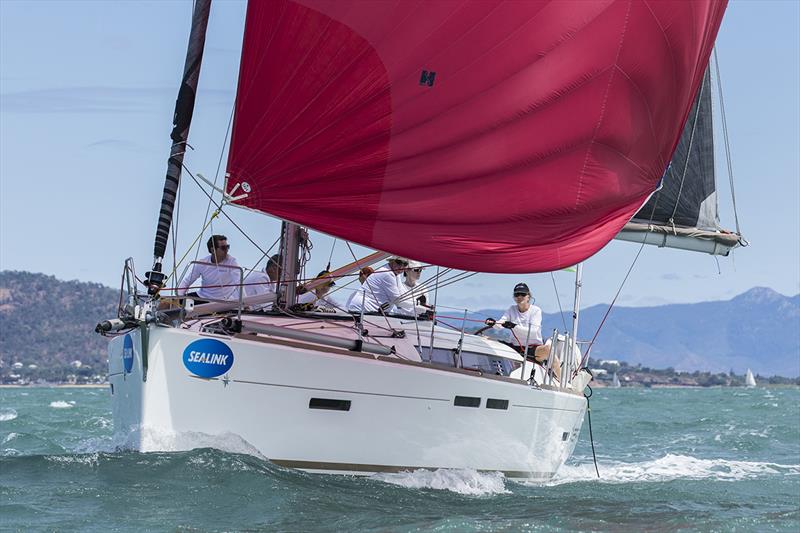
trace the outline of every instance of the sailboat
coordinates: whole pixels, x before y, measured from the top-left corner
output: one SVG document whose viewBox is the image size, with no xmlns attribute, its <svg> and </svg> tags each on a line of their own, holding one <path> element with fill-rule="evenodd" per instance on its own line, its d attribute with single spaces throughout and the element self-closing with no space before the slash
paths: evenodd
<svg viewBox="0 0 800 533">
<path fill-rule="evenodd" d="M 752 372 L 748 367 L 745 378 L 745 386 L 749 388 L 756 387 L 757 385 L 756 381 Z"/>
<path fill-rule="evenodd" d="M 620 381 L 616 372 L 614 372 L 612 378 L 612 388 L 619 388 L 622 386 L 621 385 Z"/>
<path fill-rule="evenodd" d="M 152 267 L 141 280 L 130 257 L 123 265 L 123 300 L 117 317 L 98 324 L 98 331 L 109 336 L 109 378 L 115 429 L 132 449 L 147 450 L 147 430 L 238 436 L 275 464 L 315 472 L 359 475 L 417 469 L 466 468 L 537 480 L 549 480 L 574 450 L 588 404 L 583 392 L 588 379 L 577 342 L 578 292 L 572 331 L 552 332 L 549 351 L 561 360 L 561 380 L 553 375 L 554 356 L 541 365 L 495 339 L 446 327 L 435 313 L 405 315 L 306 311 L 295 307 L 298 292 L 325 281 L 301 279 L 309 228 L 377 251 L 327 274 L 341 280 L 393 254 L 446 269 L 503 273 L 549 272 L 578 264 L 605 246 L 658 189 L 697 96 L 726 3 L 709 0 L 669 4 L 616 0 L 576 3 L 569 1 L 400 3 L 308 0 L 248 3 L 226 176 L 222 187 L 207 183 L 220 196 L 219 213 L 242 207 L 282 219 L 281 272 L 277 293 L 262 295 L 198 304 L 170 293 L 176 283 L 164 265 L 202 60 L 211 0 L 195 0 L 182 85 L 178 95 Z M 237 267 L 240 290 L 248 273 Z"/>
</svg>

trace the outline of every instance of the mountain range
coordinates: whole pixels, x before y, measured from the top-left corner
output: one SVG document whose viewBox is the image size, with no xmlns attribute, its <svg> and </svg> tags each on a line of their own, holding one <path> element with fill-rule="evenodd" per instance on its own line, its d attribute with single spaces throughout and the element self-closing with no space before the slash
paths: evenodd
<svg viewBox="0 0 800 533">
<path fill-rule="evenodd" d="M 754 288 L 729 300 L 647 307 L 614 307 L 590 350 L 593 359 L 613 359 L 653 368 L 673 368 L 680 371 L 743 372 L 748 368 L 761 375 L 800 376 L 800 294 L 788 297 L 767 288 Z M 43 368 L 62 368 L 77 360 L 98 372 L 105 372 L 107 340 L 93 332 L 96 322 L 116 316 L 119 291 L 96 283 L 64 281 L 43 274 L 3 270 L 0 274 L 0 362 L 4 370 L 14 363 L 34 364 Z M 582 309 L 580 323 L 580 339 L 592 339 L 607 309 L 604 304 Z M 542 317 L 545 336 L 555 328 L 564 329 L 560 314 L 546 314 Z M 472 318 L 501 317 L 503 310 L 486 309 L 472 314 Z M 571 328 L 571 314 L 566 312 L 564 319 Z"/>
</svg>

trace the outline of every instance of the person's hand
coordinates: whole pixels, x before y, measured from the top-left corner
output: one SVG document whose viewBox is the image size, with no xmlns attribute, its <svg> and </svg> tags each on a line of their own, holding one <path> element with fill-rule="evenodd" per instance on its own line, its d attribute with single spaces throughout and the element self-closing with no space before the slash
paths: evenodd
<svg viewBox="0 0 800 533">
<path fill-rule="evenodd" d="M 513 329 L 516 325 L 516 324 L 510 321 L 506 321 L 502 323 L 502 327 L 509 329 Z"/>
<path fill-rule="evenodd" d="M 495 325 L 496 324 L 496 320 L 492 318 L 488 318 L 485 320 L 485 324 L 490 327 Z"/>
</svg>

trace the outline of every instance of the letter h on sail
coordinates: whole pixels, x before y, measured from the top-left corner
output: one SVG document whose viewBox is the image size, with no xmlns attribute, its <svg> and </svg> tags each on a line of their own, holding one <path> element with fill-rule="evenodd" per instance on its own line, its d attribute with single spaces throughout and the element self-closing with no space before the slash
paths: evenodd
<svg viewBox="0 0 800 533">
<path fill-rule="evenodd" d="M 422 70 L 421 77 L 419 83 L 421 85 L 426 85 L 432 87 L 435 80 L 436 72 L 432 71 Z"/>
</svg>

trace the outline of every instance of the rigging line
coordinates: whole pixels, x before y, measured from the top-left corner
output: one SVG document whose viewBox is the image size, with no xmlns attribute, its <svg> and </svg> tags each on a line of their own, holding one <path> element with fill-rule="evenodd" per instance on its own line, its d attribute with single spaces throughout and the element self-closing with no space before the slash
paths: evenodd
<svg viewBox="0 0 800 533">
<path fill-rule="evenodd" d="M 565 331 L 567 331 L 567 327 L 562 306 L 560 300 L 554 275 L 552 271 L 550 273 L 555 293 L 559 308 L 560 314 Z"/>
<path fill-rule="evenodd" d="M 215 211 L 211 217 L 201 230 L 195 239 L 189 246 L 186 252 L 176 264 L 173 269 L 173 273 L 171 276 L 167 276 L 164 281 L 166 283 L 170 278 L 174 279 L 177 274 L 177 269 L 183 262 L 188 256 L 191 252 L 195 244 L 202 239 L 205 230 L 218 215 L 219 211 Z"/>
<path fill-rule="evenodd" d="M 175 207 L 175 217 L 173 222 L 170 226 L 172 237 L 172 250 L 173 260 L 172 277 L 175 279 L 177 267 L 176 261 L 177 251 L 177 228 L 179 224 L 181 189 L 181 183 L 179 180 L 176 194 Z"/>
<path fill-rule="evenodd" d="M 222 209 L 223 205 L 213 201 L 213 198 L 202 186 L 191 171 L 183 164 L 182 166 L 187 173 L 198 186 L 201 190 L 214 204 L 220 214 L 224 215 L 233 226 L 252 244 L 263 254 L 265 252 L 240 226 L 226 213 Z"/>
<path fill-rule="evenodd" d="M 741 235 L 740 225 L 738 215 L 734 186 L 732 163 L 727 125 L 720 72 L 719 67 L 719 62 L 717 56 L 716 45 L 713 49 L 714 60 L 720 103 L 721 116 L 728 173 L 734 214 L 737 234 Z M 742 239 L 744 247 L 748 244 L 746 240 Z"/>
<path fill-rule="evenodd" d="M 460 275 L 460 277 L 456 276 L 444 281 L 437 286 L 439 287 L 445 287 L 453 284 L 458 283 L 473 276 L 479 274 L 476 272 L 469 273 L 465 273 Z"/>
<path fill-rule="evenodd" d="M 383 306 L 379 305 L 378 310 L 385 320 L 389 329 L 392 330 L 394 329 L 384 311 Z M 345 241 L 350 252 L 357 266 L 361 263 L 355 255 L 349 242 Z M 376 298 L 374 292 L 367 284 L 367 280 L 365 280 L 361 287 L 368 287 L 375 301 L 378 301 L 377 296 Z"/>
<path fill-rule="evenodd" d="M 327 271 L 330 271 L 331 264 L 332 258 L 335 248 L 338 239 L 334 238 L 333 245 L 332 243 L 331 249 L 326 268 Z"/>
<path fill-rule="evenodd" d="M 592 427 L 591 420 L 591 409 L 589 400 L 592 395 L 593 391 L 589 385 L 587 385 L 590 392 L 587 396 L 584 392 L 584 395 L 587 400 L 587 411 L 589 428 L 589 432 L 592 452 L 594 465 L 596 472 L 598 478 L 600 478 L 599 470 L 598 468 L 593 437 Z"/>
<path fill-rule="evenodd" d="M 248 269 L 248 273 L 252 273 L 263 259 L 268 256 L 268 254 L 272 251 L 275 246 L 280 240 L 280 235 L 273 243 L 267 251 L 259 257 L 259 259 L 253 264 L 252 268 Z"/>
<path fill-rule="evenodd" d="M 669 222 L 674 226 L 674 217 L 677 211 L 679 202 L 681 198 L 689 163 L 692 151 L 692 147 L 700 110 L 702 103 L 702 94 L 705 89 L 705 77 L 704 75 L 698 95 L 697 106 L 688 145 L 686 159 L 677 196 L 672 213 L 670 217 Z"/>
<path fill-rule="evenodd" d="M 401 293 L 397 300 L 401 301 L 406 300 L 409 296 L 413 296 L 413 292 L 423 293 L 432 287 L 437 281 L 436 277 L 432 277 L 427 280 L 423 281 Z M 447 269 L 446 272 L 447 272 L 451 269 Z M 402 283 L 405 285 L 405 282 Z"/>
<path fill-rule="evenodd" d="M 588 360 L 592 348 L 604 324 L 616 302 L 640 255 L 645 246 L 645 242 L 643 241 L 626 274 L 605 314 L 604 315 L 583 357 L 579 368 L 583 367 Z"/>
<path fill-rule="evenodd" d="M 436 305 L 438 301 L 438 284 L 434 291 L 434 317 L 431 321 L 430 344 L 428 358 L 428 362 L 432 362 L 432 357 L 434 346 L 434 342 L 435 326 L 437 321 L 435 318 L 435 311 Z M 438 279 L 440 272 L 440 268 L 441 267 L 437 266 L 436 278 Z"/>
<path fill-rule="evenodd" d="M 221 148 L 218 163 L 213 182 L 214 186 L 216 186 L 218 179 L 226 144 L 231 131 L 235 108 L 235 101 L 234 101 L 224 139 Z M 208 218 L 211 206 L 211 199 L 209 199 L 204 217 L 204 221 Z M 200 247 L 200 243 L 199 242 L 195 254 L 195 261 L 199 255 Z M 213 227 L 212 232 L 213 234 Z"/>
</svg>

